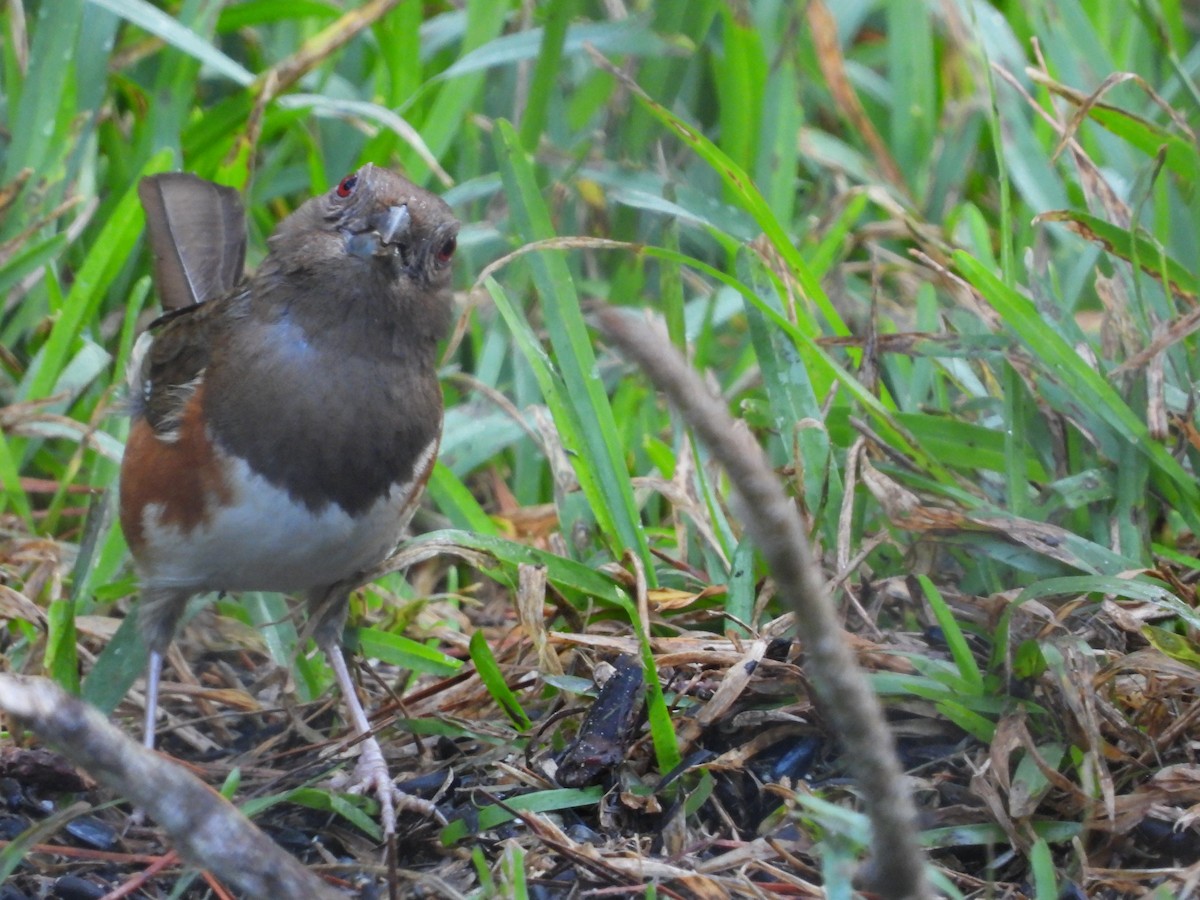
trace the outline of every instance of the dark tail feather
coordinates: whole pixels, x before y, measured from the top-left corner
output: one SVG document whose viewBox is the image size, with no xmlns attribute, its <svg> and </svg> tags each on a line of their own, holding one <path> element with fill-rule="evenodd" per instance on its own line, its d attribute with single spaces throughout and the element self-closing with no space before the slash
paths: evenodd
<svg viewBox="0 0 1200 900">
<path fill-rule="evenodd" d="M 147 232 L 155 258 L 155 282 L 164 309 L 171 310 L 195 304 L 229 292 L 242 279 L 247 238 L 244 212 L 239 193 L 235 189 L 219 185 L 186 173 L 164 173 L 142 179 L 137 190 L 147 217 Z"/>
</svg>

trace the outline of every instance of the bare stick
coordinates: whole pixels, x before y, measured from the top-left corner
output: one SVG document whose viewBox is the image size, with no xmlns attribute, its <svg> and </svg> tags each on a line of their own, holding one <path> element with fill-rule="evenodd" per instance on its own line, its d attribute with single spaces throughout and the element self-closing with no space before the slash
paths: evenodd
<svg viewBox="0 0 1200 900">
<path fill-rule="evenodd" d="M 882 896 L 918 900 L 932 897 L 924 872 L 924 856 L 918 842 L 917 814 L 879 704 L 844 639 L 824 579 L 814 558 L 798 511 L 770 467 L 761 448 L 743 424 L 734 422 L 723 402 L 715 396 L 671 344 L 666 331 L 657 318 L 650 321 L 604 306 L 594 316 L 605 334 L 629 358 L 637 363 L 723 465 L 734 487 L 744 526 L 770 567 L 780 593 L 794 608 L 799 635 L 807 652 L 807 669 L 817 696 L 846 748 L 849 767 L 856 779 L 873 825 L 873 859 L 868 879 Z"/>
<path fill-rule="evenodd" d="M 312 897 L 321 900 L 334 900 L 342 896 L 265 835 L 226 799 L 178 765 L 132 741 L 95 709 L 71 696 L 47 679 L 0 674 L 0 708 L 111 790 L 126 797 L 152 816 L 165 830 L 180 855 L 246 895 L 256 897 Z"/>
</svg>

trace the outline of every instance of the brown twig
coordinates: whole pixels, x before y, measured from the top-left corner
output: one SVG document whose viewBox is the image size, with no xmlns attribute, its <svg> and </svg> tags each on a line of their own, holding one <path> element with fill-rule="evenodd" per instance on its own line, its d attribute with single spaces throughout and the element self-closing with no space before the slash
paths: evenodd
<svg viewBox="0 0 1200 900">
<path fill-rule="evenodd" d="M 771 569 L 780 595 L 788 599 L 796 614 L 797 629 L 807 652 L 808 669 L 816 694 L 846 747 L 849 767 L 856 778 L 874 828 L 874 853 L 869 880 L 882 896 L 917 900 L 932 897 L 924 872 L 925 859 L 917 839 L 917 814 L 878 701 L 862 674 L 843 635 L 824 580 L 810 548 L 799 513 L 787 495 L 749 431 L 732 419 L 725 406 L 672 346 L 664 326 L 657 320 L 648 322 L 611 307 L 601 307 L 594 317 L 607 337 L 629 358 L 634 360 L 721 462 L 734 486 L 743 524 Z"/>
<path fill-rule="evenodd" d="M 0 709 L 24 725 L 106 787 L 130 799 L 163 826 L 180 855 L 251 897 L 310 897 L 331 900 L 341 896 L 259 830 L 227 800 L 178 765 L 130 740 L 95 709 L 71 696 L 46 679 L 0 674 Z"/>
</svg>

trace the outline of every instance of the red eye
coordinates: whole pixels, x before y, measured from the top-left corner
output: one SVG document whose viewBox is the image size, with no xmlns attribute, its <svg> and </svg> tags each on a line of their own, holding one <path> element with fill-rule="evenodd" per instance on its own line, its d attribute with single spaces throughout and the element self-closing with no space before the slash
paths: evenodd
<svg viewBox="0 0 1200 900">
<path fill-rule="evenodd" d="M 337 196 L 344 198 L 349 197 L 353 192 L 357 184 L 358 178 L 357 174 L 351 174 L 344 177 L 338 185 L 336 189 Z"/>
<path fill-rule="evenodd" d="M 456 237 L 451 236 L 438 249 L 436 254 L 438 262 L 445 264 L 450 261 L 456 249 Z"/>
</svg>

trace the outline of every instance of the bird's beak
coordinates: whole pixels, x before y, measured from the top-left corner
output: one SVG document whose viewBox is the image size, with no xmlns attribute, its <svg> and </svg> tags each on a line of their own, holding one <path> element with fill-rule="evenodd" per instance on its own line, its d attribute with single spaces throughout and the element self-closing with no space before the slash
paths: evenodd
<svg viewBox="0 0 1200 900">
<path fill-rule="evenodd" d="M 406 203 L 402 205 L 390 207 L 376 216 L 374 222 L 381 244 L 390 245 L 402 242 L 407 236 L 411 228 L 412 220 Z"/>
<path fill-rule="evenodd" d="M 346 249 L 350 254 L 368 259 L 377 255 L 390 256 L 397 254 L 411 231 L 412 221 L 407 205 L 403 204 L 398 206 L 392 206 L 373 215 L 367 221 L 365 230 L 358 232 L 345 232 Z"/>
</svg>

